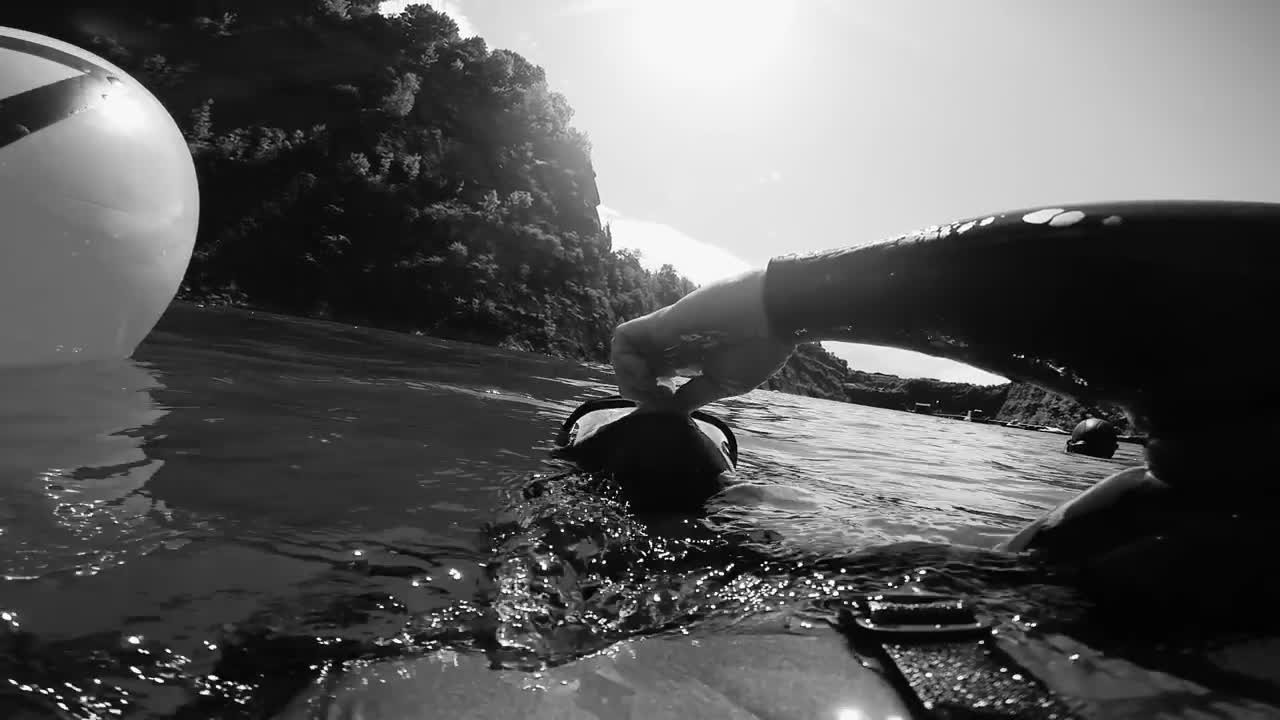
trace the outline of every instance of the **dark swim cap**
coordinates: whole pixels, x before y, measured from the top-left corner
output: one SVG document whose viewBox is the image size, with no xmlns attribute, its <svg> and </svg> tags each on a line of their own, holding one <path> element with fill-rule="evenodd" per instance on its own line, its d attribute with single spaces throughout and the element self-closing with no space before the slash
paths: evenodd
<svg viewBox="0 0 1280 720">
<path fill-rule="evenodd" d="M 573 461 L 584 471 L 609 475 L 618 483 L 633 509 L 639 511 L 686 510 L 699 507 L 724 486 L 723 475 L 736 468 L 738 448 L 732 430 L 721 420 L 699 410 L 691 414 L 639 411 L 635 402 L 618 396 L 586 401 L 565 419 L 557 438 L 557 455 Z"/>
<path fill-rule="evenodd" d="M 1068 452 L 1102 458 L 1109 458 L 1113 457 L 1118 447 L 1118 433 L 1115 427 L 1104 419 L 1090 418 L 1081 422 L 1075 427 L 1067 444 L 1066 448 Z"/>
</svg>

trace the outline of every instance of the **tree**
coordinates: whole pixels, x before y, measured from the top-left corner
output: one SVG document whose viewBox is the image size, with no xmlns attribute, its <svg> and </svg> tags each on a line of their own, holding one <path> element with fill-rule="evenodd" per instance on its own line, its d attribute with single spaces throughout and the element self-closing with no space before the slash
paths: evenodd
<svg viewBox="0 0 1280 720">
<path fill-rule="evenodd" d="M 509 50 L 490 50 L 481 38 L 461 38 L 454 20 L 424 5 L 412 5 L 395 18 L 371 12 L 372 0 L 179 0 L 160 7 L 142 3 L 112 6 L 112 26 L 136 31 L 120 32 L 120 54 L 185 125 L 200 181 L 202 220 L 184 291 L 188 296 L 238 299 L 290 312 L 311 313 L 603 361 L 615 324 L 674 301 L 693 287 L 671 267 L 649 272 L 634 254 L 613 251 L 610 234 L 599 226 L 597 193 L 587 137 L 571 126 L 572 110 L 564 96 L 549 90 L 544 70 Z M 157 32 L 142 10 L 158 12 L 171 25 Z M 286 58 L 275 64 L 247 65 L 243 58 Z"/>
</svg>

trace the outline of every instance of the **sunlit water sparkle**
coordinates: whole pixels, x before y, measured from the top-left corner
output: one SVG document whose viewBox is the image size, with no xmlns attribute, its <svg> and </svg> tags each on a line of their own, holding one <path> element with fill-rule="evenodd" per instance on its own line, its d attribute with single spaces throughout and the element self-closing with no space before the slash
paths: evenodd
<svg viewBox="0 0 1280 720">
<path fill-rule="evenodd" d="M 760 391 L 710 407 L 738 431 L 741 481 L 704 518 L 634 518 L 602 480 L 571 474 L 548 457 L 555 428 L 576 403 L 611 391 L 607 369 L 491 348 L 311 321 L 176 305 L 131 362 L 0 375 L 0 709 L 76 717 L 267 717 L 303 690 L 355 666 L 395 657 L 484 652 L 495 665 L 534 673 L 615 647 L 619 640 L 652 633 L 717 633 L 767 616 L 808 626 L 825 622 L 839 597 L 908 583 L 972 595 L 1048 666 L 1056 662 L 1124 671 L 1154 699 L 1172 692 L 1163 677 L 1113 663 L 1096 647 L 1043 634 L 1039 625 L 1067 622 L 1084 610 L 1072 590 L 1019 559 L 986 550 L 1042 512 L 1139 458 L 1133 445 L 1109 461 L 1065 455 L 1060 437 Z"/>
</svg>

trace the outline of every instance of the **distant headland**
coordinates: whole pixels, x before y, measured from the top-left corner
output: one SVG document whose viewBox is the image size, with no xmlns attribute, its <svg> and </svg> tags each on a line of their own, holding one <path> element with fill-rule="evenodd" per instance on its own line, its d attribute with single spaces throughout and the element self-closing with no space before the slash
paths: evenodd
<svg viewBox="0 0 1280 720">
<path fill-rule="evenodd" d="M 1123 412 L 1116 408 L 1087 407 L 1068 397 L 1027 384 L 1019 383 L 985 386 L 918 378 L 902 378 L 887 374 L 866 372 L 849 368 L 846 362 L 814 343 L 800 346 L 788 364 L 765 385 L 768 389 L 883 408 L 994 423 L 1037 430 L 1048 428 L 1069 432 L 1080 420 L 1090 416 L 1103 418 L 1113 422 L 1123 433 L 1129 430 L 1129 424 Z"/>
</svg>

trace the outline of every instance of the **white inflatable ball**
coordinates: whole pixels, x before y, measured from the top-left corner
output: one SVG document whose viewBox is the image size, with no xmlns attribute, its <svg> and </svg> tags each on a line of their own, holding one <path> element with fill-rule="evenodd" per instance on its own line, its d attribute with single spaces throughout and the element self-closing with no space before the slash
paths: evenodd
<svg viewBox="0 0 1280 720">
<path fill-rule="evenodd" d="M 156 98 L 119 68 L 80 48 L 40 35 L 0 26 L 0 368 L 42 366 L 130 356 L 171 303 L 189 262 L 197 230 L 198 190 L 192 156 L 178 126 Z"/>
</svg>

